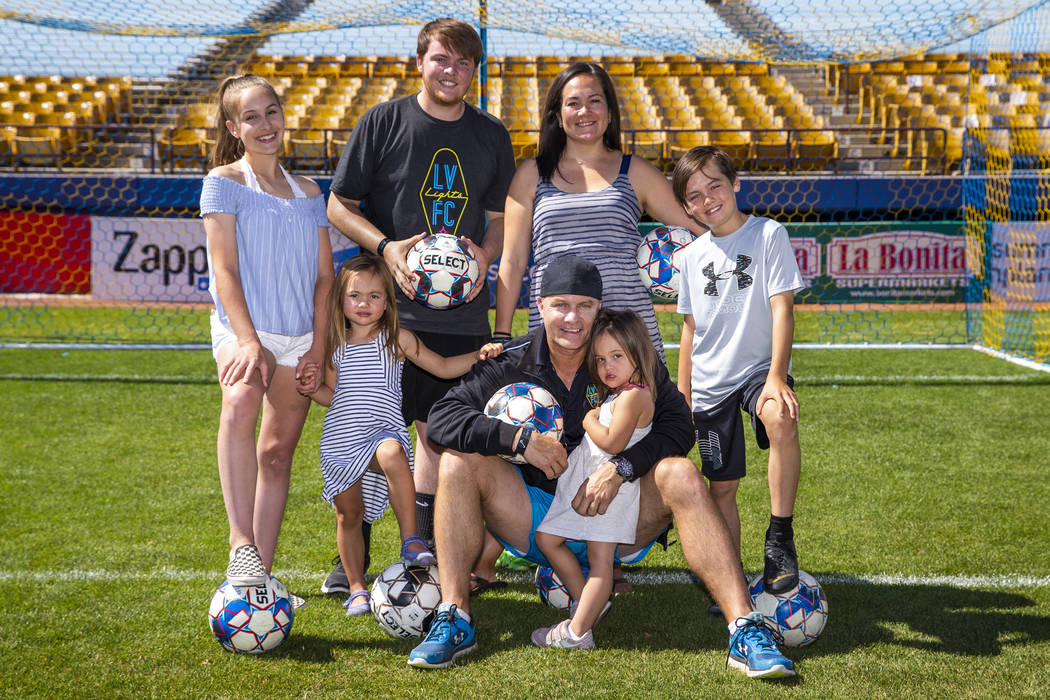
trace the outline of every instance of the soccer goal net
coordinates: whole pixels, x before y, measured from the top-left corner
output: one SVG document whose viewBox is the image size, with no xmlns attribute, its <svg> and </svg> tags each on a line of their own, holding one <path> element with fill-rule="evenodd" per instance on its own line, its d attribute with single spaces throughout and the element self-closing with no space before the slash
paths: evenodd
<svg viewBox="0 0 1050 700">
<path fill-rule="evenodd" d="M 478 28 L 486 52 L 468 98 L 504 121 L 519 160 L 536 154 L 541 104 L 554 77 L 574 60 L 597 61 L 609 71 L 618 92 L 624 149 L 669 173 L 675 161 L 693 145 L 716 144 L 732 156 L 742 173 L 741 209 L 780 220 L 788 229 L 807 287 L 797 298 L 797 343 L 975 345 L 1050 365 L 1050 6 L 1046 0 L 948 0 L 944 2 L 753 0 L 564 2 L 477 1 L 359 2 L 314 0 L 153 3 L 0 1 L 0 282 L 0 343 L 201 344 L 208 342 L 208 271 L 197 201 L 214 133 L 213 93 L 222 77 L 243 72 L 259 73 L 276 85 L 286 113 L 285 165 L 316 178 L 325 188 L 350 131 L 363 112 L 375 104 L 419 91 L 415 37 L 424 22 L 440 16 L 458 17 Z M 665 338 L 676 342 L 679 326 L 671 307 L 664 307 Z M 348 240 L 333 232 L 333 244 L 339 260 L 357 251 Z"/>
</svg>

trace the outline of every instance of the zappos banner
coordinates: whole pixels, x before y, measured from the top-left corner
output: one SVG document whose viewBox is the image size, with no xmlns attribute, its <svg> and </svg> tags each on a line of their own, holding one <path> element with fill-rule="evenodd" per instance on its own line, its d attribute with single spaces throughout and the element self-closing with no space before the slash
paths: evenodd
<svg viewBox="0 0 1050 700">
<path fill-rule="evenodd" d="M 91 294 L 95 299 L 121 301 L 196 302 L 211 303 L 208 287 L 210 278 L 203 225 L 199 219 L 176 219 L 91 217 Z M 358 247 L 337 232 L 330 233 L 335 267 L 359 252 Z"/>
<path fill-rule="evenodd" d="M 999 300 L 1021 302 L 1050 302 L 1050 223 L 1042 222 L 991 223 L 991 235 L 987 253 L 989 286 Z"/>
</svg>

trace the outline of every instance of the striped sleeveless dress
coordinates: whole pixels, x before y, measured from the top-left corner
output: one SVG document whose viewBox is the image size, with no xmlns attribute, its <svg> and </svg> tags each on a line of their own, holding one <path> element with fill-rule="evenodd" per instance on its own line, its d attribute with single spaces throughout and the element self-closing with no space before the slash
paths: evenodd
<svg viewBox="0 0 1050 700">
<path fill-rule="evenodd" d="M 537 187 L 534 202 L 532 249 L 534 261 L 530 276 L 531 282 L 529 317 L 530 330 L 542 324 L 535 303 L 541 285 L 544 270 L 551 261 L 571 253 L 581 256 L 598 266 L 603 282 L 603 306 L 613 309 L 629 309 L 638 313 L 645 323 L 659 356 L 663 360 L 663 346 L 653 306 L 647 289 L 642 285 L 636 261 L 636 252 L 640 239 L 637 226 L 642 210 L 628 176 L 631 155 L 623 155 L 618 175 L 610 186 L 596 192 L 574 193 L 564 192 L 548 180 L 541 180 Z"/>
<path fill-rule="evenodd" d="M 382 472 L 368 470 L 369 465 L 380 443 L 390 439 L 400 443 L 412 469 L 413 457 L 409 434 L 401 413 L 401 380 L 404 361 L 396 359 L 385 349 L 385 334 L 381 333 L 373 341 L 361 344 L 346 344 L 333 352 L 332 361 L 338 377 L 331 405 L 324 419 L 320 448 L 324 498 L 330 502 L 341 493 L 361 480 L 366 522 L 372 522 L 382 515 L 389 502 L 387 480 Z"/>
</svg>

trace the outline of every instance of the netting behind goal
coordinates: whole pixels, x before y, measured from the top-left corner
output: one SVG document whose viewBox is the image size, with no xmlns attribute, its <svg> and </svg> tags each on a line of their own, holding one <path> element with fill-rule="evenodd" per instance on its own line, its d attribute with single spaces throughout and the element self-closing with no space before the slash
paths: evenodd
<svg viewBox="0 0 1050 700">
<path fill-rule="evenodd" d="M 318 179 L 324 189 L 355 120 L 372 105 L 419 90 L 414 53 L 417 30 L 430 18 L 452 15 L 478 26 L 487 52 L 469 97 L 506 123 L 519 160 L 535 154 L 541 102 L 554 76 L 573 60 L 596 60 L 610 72 L 619 94 L 625 149 L 669 172 L 677 158 L 695 144 L 716 144 L 731 155 L 742 172 L 741 209 L 775 218 L 787 226 L 808 288 L 798 296 L 798 343 L 978 344 L 1048 364 L 1049 253 L 1047 176 L 1050 161 L 1050 10 L 1047 2 L 950 0 L 938 4 L 867 0 L 849 3 L 784 0 L 549 2 L 510 1 L 366 3 L 327 0 L 184 2 L 175 7 L 96 0 L 48 3 L 0 0 L 0 279 L 0 343 L 207 343 L 208 273 L 197 207 L 200 181 L 214 136 L 212 92 L 224 76 L 251 70 L 274 82 L 286 109 L 285 165 Z M 332 236 L 338 258 L 356 251 L 346 239 Z M 665 338 L 677 341 L 679 322 L 668 313 Z"/>
</svg>

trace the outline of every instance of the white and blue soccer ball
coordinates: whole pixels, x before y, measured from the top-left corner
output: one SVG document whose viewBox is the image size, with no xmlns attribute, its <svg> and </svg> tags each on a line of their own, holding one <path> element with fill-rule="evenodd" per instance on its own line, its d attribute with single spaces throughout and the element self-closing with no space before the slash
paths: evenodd
<svg viewBox="0 0 1050 700">
<path fill-rule="evenodd" d="M 545 389 L 534 384 L 526 382 L 516 382 L 507 385 L 496 391 L 487 403 L 483 412 L 488 416 L 516 426 L 528 425 L 538 432 L 559 441 L 564 428 L 564 420 L 562 410 L 552 395 Z M 525 457 L 518 455 L 500 455 L 506 460 L 521 464 L 526 463 Z"/>
<path fill-rule="evenodd" d="M 226 581 L 213 593 L 209 609 L 209 621 L 212 632 L 217 640 L 227 651 L 249 654 L 259 654 L 274 649 L 284 642 L 291 633 L 294 619 L 294 612 L 287 589 L 278 579 L 270 576 L 264 584 L 252 587 L 237 587 Z"/>
<path fill-rule="evenodd" d="M 406 567 L 400 560 L 386 568 L 373 582 L 370 592 L 370 604 L 373 615 L 383 630 L 393 637 L 406 639 L 420 637 L 428 630 L 437 608 L 441 602 L 441 594 L 439 573 L 436 566 L 420 567 Z"/>
<path fill-rule="evenodd" d="M 657 227 L 648 232 L 643 238 L 637 249 L 636 258 L 642 283 L 648 288 L 651 294 L 663 299 L 674 300 L 678 299 L 680 288 L 680 265 L 677 258 L 681 250 L 696 238 L 695 234 L 683 227 Z"/>
<path fill-rule="evenodd" d="M 544 565 L 537 566 L 535 577 L 535 583 L 538 595 L 545 604 L 556 609 L 568 611 L 572 603 L 574 602 L 565 585 L 551 567 Z M 582 567 L 585 578 L 589 572 L 588 567 Z"/>
<path fill-rule="evenodd" d="M 465 302 L 481 278 L 477 259 L 466 244 L 456 237 L 448 234 L 434 234 L 421 239 L 410 250 L 405 261 L 416 281 L 415 300 L 432 309 L 447 309 Z"/>
<path fill-rule="evenodd" d="M 761 612 L 769 625 L 778 631 L 783 638 L 783 645 L 789 647 L 801 647 L 812 643 L 819 637 L 825 626 L 828 615 L 828 605 L 826 597 L 819 583 L 815 578 L 803 570 L 799 570 L 799 586 L 782 594 L 772 594 L 764 590 L 763 574 L 760 574 L 750 582 L 749 591 L 757 610 Z"/>
</svg>

